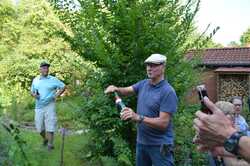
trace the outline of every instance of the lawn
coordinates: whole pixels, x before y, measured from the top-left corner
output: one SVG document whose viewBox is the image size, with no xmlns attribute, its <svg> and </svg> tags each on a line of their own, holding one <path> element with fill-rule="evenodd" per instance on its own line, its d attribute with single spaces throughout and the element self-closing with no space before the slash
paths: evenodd
<svg viewBox="0 0 250 166">
<path fill-rule="evenodd" d="M 59 166 L 60 164 L 61 148 L 62 138 L 61 134 L 57 133 L 55 139 L 55 148 L 53 151 L 49 152 L 46 147 L 43 146 L 42 143 L 41 137 L 37 133 L 32 131 L 22 130 L 22 137 L 27 143 L 28 148 L 26 152 L 27 155 L 29 160 L 32 164 L 32 166 Z M 68 135 L 65 137 L 64 156 L 64 166 L 82 166 L 86 165 L 78 158 L 80 154 L 79 154 L 78 150 L 83 146 L 83 144 L 87 143 L 87 139 L 86 136 L 82 135 Z"/>
</svg>

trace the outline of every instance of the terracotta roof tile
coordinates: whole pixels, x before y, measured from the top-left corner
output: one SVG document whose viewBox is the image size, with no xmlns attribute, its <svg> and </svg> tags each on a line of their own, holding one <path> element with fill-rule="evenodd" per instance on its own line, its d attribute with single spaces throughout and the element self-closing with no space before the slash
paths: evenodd
<svg viewBox="0 0 250 166">
<path fill-rule="evenodd" d="M 237 47 L 235 48 L 221 48 L 205 49 L 202 53 L 202 64 L 205 65 L 209 65 L 222 66 L 226 65 L 233 66 L 243 66 L 250 65 L 250 47 Z M 194 55 L 194 50 L 187 53 L 187 58 L 189 59 L 193 57 Z"/>
<path fill-rule="evenodd" d="M 233 73 L 231 72 L 236 73 L 250 73 L 250 67 L 220 67 L 216 69 L 215 72 L 218 72 L 221 73 L 219 72 L 226 73 L 226 72 Z"/>
</svg>

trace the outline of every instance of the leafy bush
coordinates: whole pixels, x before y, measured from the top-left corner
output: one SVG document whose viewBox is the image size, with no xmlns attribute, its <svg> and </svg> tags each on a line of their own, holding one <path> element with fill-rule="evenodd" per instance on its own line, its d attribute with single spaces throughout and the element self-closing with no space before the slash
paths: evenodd
<svg viewBox="0 0 250 166">
<path fill-rule="evenodd" d="M 29 90 L 33 78 L 39 74 L 39 65 L 41 61 L 45 60 L 51 63 L 51 74 L 56 76 L 67 84 L 70 94 L 74 94 L 77 87 L 83 84 L 88 73 L 95 69 L 94 64 L 86 61 L 81 57 L 71 50 L 70 45 L 61 37 L 60 33 L 64 32 L 68 35 L 72 35 L 70 28 L 64 25 L 54 13 L 53 9 L 47 1 L 43 0 L 28 0 L 20 1 L 16 6 L 9 0 L 0 1 L 0 21 L 1 19 L 0 32 L 1 36 L 0 41 L 0 97 L 0 104 L 5 110 L 3 111 L 7 112 L 7 107 L 12 107 L 13 102 L 17 104 L 25 104 L 25 101 L 30 107 Z"/>
<path fill-rule="evenodd" d="M 197 146 L 192 143 L 193 137 L 195 134 L 195 132 L 193 128 L 193 120 L 195 117 L 195 112 L 200 109 L 200 105 L 188 105 L 184 103 L 186 102 L 182 102 L 181 106 L 178 111 L 174 119 L 175 129 L 175 133 L 176 137 L 175 144 L 176 148 L 175 149 L 175 164 L 178 165 L 185 165 L 188 163 L 191 165 L 207 165 L 206 154 L 202 154 L 197 151 L 196 152 L 196 147 Z"/>
<path fill-rule="evenodd" d="M 51 72 L 69 85 L 71 95 L 81 95 L 80 102 L 76 101 L 76 107 L 74 117 L 80 123 L 86 126 L 90 138 L 89 143 L 82 151 L 83 157 L 104 165 L 115 164 L 123 166 L 134 165 L 135 157 L 135 125 L 129 122 L 123 122 L 119 119 L 119 115 L 110 97 L 103 94 L 104 88 L 109 84 L 124 86 L 130 85 L 145 77 L 145 68 L 143 61 L 152 53 L 159 53 L 167 55 L 168 59 L 167 72 L 168 81 L 173 85 L 181 99 L 187 90 L 196 80 L 196 74 L 194 69 L 194 63 L 186 61 L 184 56 L 188 49 L 196 47 L 196 40 L 189 41 L 194 31 L 193 19 L 198 9 L 199 1 L 191 0 L 184 4 L 180 1 L 170 0 L 156 0 L 140 1 L 132 0 L 110 1 L 78 0 L 80 7 L 72 8 L 74 1 L 67 1 L 66 6 L 60 4 L 65 0 L 50 0 L 57 6 L 56 15 L 46 0 L 21 0 L 18 6 L 13 6 L 8 0 L 0 1 L 0 69 L 0 106 L 6 110 L 19 110 L 19 104 L 24 105 L 22 109 L 31 108 L 32 101 L 28 99 L 28 91 L 32 78 L 38 74 L 37 67 L 42 60 L 48 60 L 52 65 Z M 189 149 L 194 147 L 189 143 L 193 134 L 190 130 L 193 116 L 185 111 L 187 107 L 183 103 L 176 117 L 175 122 L 177 137 L 177 164 L 181 165 Z M 124 98 L 128 105 L 135 110 L 135 98 Z M 66 122 L 71 113 L 65 112 L 66 117 L 62 118 L 62 123 Z M 65 109 L 70 111 L 70 107 L 66 107 L 65 103 L 60 103 Z M 184 147 L 185 151 L 180 151 L 178 147 Z M 92 63 L 84 61 L 84 59 L 92 61 Z M 203 161 L 195 160 L 195 162 L 202 163 Z M 200 157 L 195 152 L 194 157 Z"/>
<path fill-rule="evenodd" d="M 1 125 L 0 127 L 0 133 L 1 131 L 0 140 L 0 147 L 1 151 L 0 152 L 0 165 L 10 165 L 10 161 L 8 155 L 8 147 L 5 145 L 8 145 L 9 142 L 6 141 L 9 141 L 8 137 L 6 136 L 6 132 L 2 127 Z"/>
<path fill-rule="evenodd" d="M 143 61 L 152 53 L 159 53 L 167 55 L 168 60 L 167 65 L 167 79 L 174 87 L 181 100 L 188 88 L 191 87 L 196 80 L 195 70 L 193 70 L 195 63 L 186 61 L 184 56 L 188 49 L 192 48 L 199 47 L 199 40 L 190 40 L 194 31 L 193 19 L 198 9 L 199 1 L 191 0 L 184 4 L 180 1 L 169 0 L 169 1 L 162 0 L 158 1 L 153 0 L 145 1 L 128 0 L 115 1 L 103 0 L 105 1 L 82 0 L 78 0 L 78 7 L 74 8 L 75 3 L 70 1 L 52 0 L 57 12 L 62 21 L 71 28 L 74 35 L 70 36 L 64 33 L 65 40 L 69 41 L 73 50 L 86 59 L 92 61 L 96 62 L 97 66 L 101 68 L 105 75 L 85 86 L 87 95 L 84 99 L 83 115 L 84 121 L 89 127 L 93 140 L 91 143 L 90 153 L 86 153 L 88 157 L 96 159 L 102 156 L 114 157 L 118 161 L 122 158 L 126 158 L 124 165 L 134 165 L 135 151 L 135 128 L 133 124 L 126 122 L 120 122 L 118 112 L 113 108 L 112 101 L 103 95 L 103 90 L 108 84 L 112 84 L 120 86 L 128 86 L 144 78 L 145 78 L 145 68 Z M 135 109 L 135 102 L 134 98 L 125 98 L 129 106 Z M 182 110 L 176 118 L 183 118 L 186 114 Z M 191 116 L 189 116 L 187 124 L 191 124 Z M 122 147 L 120 151 L 115 148 Z M 177 120 L 175 125 L 179 125 Z M 187 139 L 191 139 L 189 134 Z M 180 126 L 179 130 L 183 130 Z M 191 145 L 187 145 L 189 149 Z M 133 161 L 131 163 L 126 161 Z"/>
<path fill-rule="evenodd" d="M 89 150 L 85 157 L 102 160 L 103 156 L 110 158 L 113 157 L 121 165 L 134 165 L 135 151 L 135 128 L 133 124 L 119 121 L 119 115 L 112 104 L 113 101 L 103 94 L 103 90 L 108 84 L 112 84 L 120 86 L 128 86 L 146 77 L 143 61 L 152 53 L 159 53 L 167 55 L 168 58 L 166 75 L 169 82 L 173 85 L 176 90 L 180 100 L 197 79 L 196 71 L 193 69 L 196 63 L 187 61 L 184 56 L 188 49 L 204 46 L 205 40 L 193 36 L 195 29 L 193 25 L 193 20 L 199 6 L 199 0 L 191 0 L 184 4 L 183 1 L 167 0 L 169 1 L 161 0 L 157 1 L 153 0 L 143 1 L 130 0 L 112 1 L 106 0 L 102 1 L 86 0 L 78 0 L 79 4 L 75 4 L 73 1 L 61 0 L 51 0 L 60 18 L 66 25 L 70 26 L 74 35 L 70 36 L 65 33 L 62 33 L 65 39 L 71 44 L 71 48 L 81 56 L 88 60 L 96 62 L 97 66 L 100 67 L 105 75 L 88 82 L 85 87 L 84 105 L 82 112 L 83 122 L 89 127 L 92 137 Z M 180 111 L 176 117 L 175 126 L 179 126 L 176 131 L 181 133 L 187 128 L 187 135 L 177 135 L 177 141 L 179 146 L 184 146 L 188 149 L 193 148 L 191 144 L 187 144 L 187 140 L 191 140 L 193 134 L 190 130 L 193 116 L 185 112 L 186 107 L 182 104 Z M 177 163 L 180 164 L 186 155 L 177 150 Z M 129 106 L 135 109 L 135 102 L 134 98 L 125 98 Z M 190 127 L 186 128 L 180 124 Z M 199 39 L 203 40 L 200 44 Z"/>
<path fill-rule="evenodd" d="M 174 86 L 180 97 L 193 82 L 193 64 L 184 60 L 184 56 L 188 49 L 196 47 L 195 40 L 189 40 L 194 30 L 193 23 L 193 19 L 197 11 L 200 1 L 192 0 L 185 4 L 179 1 L 170 0 L 168 1 L 163 0 L 157 1 L 152 0 L 146 1 L 127 0 L 115 1 L 107 1 L 79 0 L 80 8 L 72 10 L 72 7 L 66 6 L 64 8 L 58 7 L 58 12 L 61 19 L 64 23 L 70 26 L 74 34 L 73 37 L 66 34 L 64 34 L 65 39 L 71 43 L 71 48 L 87 60 L 93 61 L 107 73 L 107 77 L 102 81 L 103 85 L 114 84 L 121 86 L 128 86 L 145 77 L 145 67 L 143 61 L 152 53 L 159 53 L 167 55 L 168 60 L 167 73 L 168 79 Z M 57 5 L 64 1 L 67 5 L 68 1 L 53 0 Z"/>
<path fill-rule="evenodd" d="M 111 162 L 112 157 L 117 165 L 133 165 L 133 151 L 131 151 L 131 146 L 126 140 L 131 137 L 135 135 L 135 131 L 131 131 L 128 127 L 133 125 L 127 122 L 122 122 L 119 118 L 119 113 L 116 109 L 112 100 L 108 96 L 104 95 L 102 87 L 100 81 L 103 77 L 101 73 L 93 73 L 94 78 L 90 76 L 93 79 L 88 79 L 84 88 L 82 96 L 83 98 L 83 106 L 81 112 L 79 112 L 80 119 L 86 126 L 89 136 L 89 142 L 82 150 L 80 154 L 83 159 L 92 159 L 92 162 L 96 163 L 98 160 L 98 163 L 105 164 L 107 160 Z M 126 136 L 122 133 L 129 133 Z"/>
<path fill-rule="evenodd" d="M 0 165 L 8 165 L 23 166 L 27 166 L 34 163 L 30 163 L 25 152 L 26 151 L 28 147 L 26 143 L 23 139 L 20 133 L 19 129 L 12 125 L 13 128 L 12 128 L 7 124 L 5 124 L 8 127 L 5 127 L 1 124 L 4 124 L 2 118 L 1 120 L 0 118 L 0 133 L 1 131 L 0 140 L 0 145 L 1 149 L 0 156 Z"/>
</svg>

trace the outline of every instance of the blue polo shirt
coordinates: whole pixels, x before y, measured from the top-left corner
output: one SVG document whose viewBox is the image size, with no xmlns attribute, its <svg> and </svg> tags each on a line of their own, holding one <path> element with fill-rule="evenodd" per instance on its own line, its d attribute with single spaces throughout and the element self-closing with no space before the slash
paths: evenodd
<svg viewBox="0 0 250 166">
<path fill-rule="evenodd" d="M 140 81 L 132 86 L 134 91 L 138 95 L 137 102 L 137 113 L 145 116 L 150 118 L 154 118 L 159 117 L 160 112 L 165 112 L 170 113 L 171 117 L 177 110 L 178 100 L 175 91 L 169 83 L 165 80 L 160 81 L 159 83 L 155 85 L 151 84 L 149 78 L 144 80 Z M 148 145 L 173 144 L 174 140 L 172 118 L 171 118 L 167 127 L 164 131 L 149 127 L 143 123 L 138 124 L 137 129 L 137 143 Z"/>
<path fill-rule="evenodd" d="M 59 80 L 55 77 L 48 75 L 47 77 L 41 76 L 39 76 L 33 79 L 32 85 L 31 88 L 31 92 L 36 93 L 37 90 L 39 94 L 39 98 L 37 99 L 36 100 L 36 109 L 40 109 L 44 107 L 50 103 L 53 102 L 55 102 L 55 94 L 58 89 L 60 89 L 64 88 L 65 84 Z"/>
</svg>

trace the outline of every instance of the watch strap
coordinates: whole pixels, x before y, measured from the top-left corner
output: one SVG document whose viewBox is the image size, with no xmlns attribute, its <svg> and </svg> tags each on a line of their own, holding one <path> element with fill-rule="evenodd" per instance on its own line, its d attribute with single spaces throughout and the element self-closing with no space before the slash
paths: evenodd
<svg viewBox="0 0 250 166">
<path fill-rule="evenodd" d="M 224 144 L 224 148 L 229 152 L 237 156 L 238 156 L 239 145 L 239 141 L 241 137 L 247 135 L 242 132 L 238 131 L 238 132 L 233 133 L 229 138 L 225 140 Z M 232 147 L 230 148 L 228 148 L 229 143 Z"/>
<path fill-rule="evenodd" d="M 139 122 L 137 123 L 142 123 L 144 119 L 144 115 L 139 115 Z"/>
</svg>

